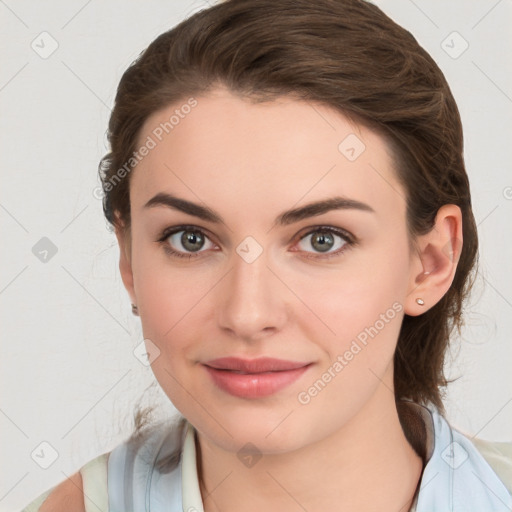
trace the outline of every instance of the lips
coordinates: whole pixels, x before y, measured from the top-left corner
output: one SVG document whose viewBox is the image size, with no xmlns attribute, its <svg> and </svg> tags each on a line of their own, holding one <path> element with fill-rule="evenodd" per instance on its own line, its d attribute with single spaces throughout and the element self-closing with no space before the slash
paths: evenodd
<svg viewBox="0 0 512 512">
<path fill-rule="evenodd" d="M 279 392 L 290 386 L 304 375 L 314 365 L 276 359 L 257 359 L 249 361 L 235 358 L 223 358 L 214 360 L 202 365 L 216 387 L 222 391 L 238 398 L 249 399 L 261 399 Z"/>
<path fill-rule="evenodd" d="M 225 357 L 212 360 L 205 363 L 205 365 L 218 370 L 226 370 L 246 374 L 252 374 L 293 370 L 307 366 L 310 363 L 284 360 L 266 357 L 250 360 L 233 357 Z"/>
<path fill-rule="evenodd" d="M 250 399 L 260 399 L 274 394 L 286 388 L 303 376 L 313 364 L 293 361 L 289 361 L 265 357 L 251 360 L 247 360 L 233 357 L 227 357 L 209 361 L 202 364 L 215 385 L 222 391 L 239 398 Z"/>
</svg>

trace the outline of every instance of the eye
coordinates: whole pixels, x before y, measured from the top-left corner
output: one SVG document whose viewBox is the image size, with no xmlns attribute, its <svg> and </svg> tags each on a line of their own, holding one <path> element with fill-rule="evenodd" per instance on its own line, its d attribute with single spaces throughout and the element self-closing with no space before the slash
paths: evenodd
<svg viewBox="0 0 512 512">
<path fill-rule="evenodd" d="M 199 256 L 195 253 L 205 252 L 201 250 L 209 239 L 203 231 L 193 226 L 178 226 L 180 227 L 170 228 L 164 231 L 158 242 L 162 243 L 166 252 L 174 257 L 179 257 L 191 259 Z M 205 247 L 209 249 L 213 247 Z M 173 248 L 175 246 L 177 250 Z M 213 246 L 215 245 L 210 242 Z"/>
<path fill-rule="evenodd" d="M 306 253 L 305 258 L 327 259 L 331 257 L 340 255 L 357 243 L 356 239 L 346 231 L 336 228 L 325 226 L 316 226 L 300 238 L 298 243 L 301 247 L 292 251 L 298 251 Z M 215 247 L 203 230 L 193 226 L 176 226 L 165 230 L 157 241 L 162 244 L 164 249 L 171 257 L 192 259 L 200 257 L 201 253 L 206 251 Z M 304 245 L 311 247 L 318 252 L 311 252 L 304 248 Z M 212 245 L 205 248 L 207 241 Z"/>
<path fill-rule="evenodd" d="M 313 247 L 317 252 L 305 257 L 310 258 L 328 258 L 343 253 L 356 243 L 353 237 L 343 230 L 338 229 L 325 226 L 319 226 L 307 233 L 299 240 L 299 244 L 303 243 L 302 248 L 305 246 Z M 309 252 L 306 247 L 303 251 Z"/>
</svg>

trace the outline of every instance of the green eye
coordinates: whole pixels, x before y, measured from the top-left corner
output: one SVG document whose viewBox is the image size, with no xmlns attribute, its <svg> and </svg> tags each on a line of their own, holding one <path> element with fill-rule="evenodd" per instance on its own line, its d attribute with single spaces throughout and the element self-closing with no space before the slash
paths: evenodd
<svg viewBox="0 0 512 512">
<path fill-rule="evenodd" d="M 325 226 L 321 226 L 309 231 L 300 239 L 299 243 L 309 240 L 305 243 L 317 252 L 305 257 L 312 258 L 327 258 L 338 255 L 344 252 L 351 246 L 355 244 L 354 240 L 346 232 L 333 228 Z M 301 248 L 306 252 L 310 252 L 305 248 Z M 332 249 L 336 249 L 330 253 Z"/>
<path fill-rule="evenodd" d="M 201 250 L 204 246 L 206 240 L 209 240 L 205 233 L 199 229 L 192 226 L 181 226 L 165 230 L 161 237 L 158 241 L 164 244 L 164 248 L 166 252 L 174 257 L 186 258 L 190 259 L 198 256 L 194 253 L 206 252 Z M 178 246 L 178 250 L 171 248 Z M 183 249 L 179 248 L 180 244 Z"/>
</svg>

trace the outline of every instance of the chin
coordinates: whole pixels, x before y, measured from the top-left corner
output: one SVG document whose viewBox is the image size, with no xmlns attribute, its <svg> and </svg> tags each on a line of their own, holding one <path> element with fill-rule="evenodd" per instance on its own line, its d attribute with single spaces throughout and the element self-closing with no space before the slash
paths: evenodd
<svg viewBox="0 0 512 512">
<path fill-rule="evenodd" d="M 277 454 L 296 450 L 312 442 L 307 436 L 311 429 L 298 416 L 292 419 L 293 415 L 283 421 L 286 416 L 281 411 L 273 417 L 272 415 L 262 418 L 262 411 L 255 410 L 252 414 L 241 411 L 237 414 L 231 414 L 227 411 L 220 424 L 208 418 L 204 421 L 196 422 L 191 418 L 190 422 L 194 424 L 200 433 L 225 450 L 235 452 L 253 449 L 266 454 Z"/>
</svg>

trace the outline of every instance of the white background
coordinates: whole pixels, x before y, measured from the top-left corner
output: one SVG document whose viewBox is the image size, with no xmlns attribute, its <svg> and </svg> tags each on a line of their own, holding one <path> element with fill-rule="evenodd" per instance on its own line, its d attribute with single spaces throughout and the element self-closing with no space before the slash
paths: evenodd
<svg viewBox="0 0 512 512">
<path fill-rule="evenodd" d="M 205 4 L 186 0 L 123 1 L 119 0 L 28 1 L 0 0 L 0 31 L 4 53 L 0 69 L 1 135 L 2 145 L 1 159 L 0 220 L 2 228 L 0 294 L 2 337 L 0 420 L 1 437 L 0 511 L 16 511 L 94 457 L 112 449 L 132 432 L 131 417 L 136 401 L 144 395 L 145 404 L 163 397 L 158 388 L 143 392 L 153 381 L 152 372 L 135 358 L 132 352 L 142 339 L 139 323 L 131 314 L 129 300 L 118 274 L 118 247 L 102 216 L 101 202 L 92 195 L 98 185 L 97 164 L 106 151 L 105 132 L 117 85 L 123 71 L 155 37 Z M 412 32 L 443 69 L 459 106 L 465 130 L 465 155 L 480 238 L 480 271 L 462 340 L 455 340 L 448 376 L 460 378 L 450 386 L 446 402 L 449 422 L 469 434 L 491 440 L 512 441 L 512 390 L 510 372 L 512 365 L 512 244 L 511 237 L 512 203 L 511 142 L 512 126 L 511 25 L 512 1 L 381 0 L 376 3 L 397 22 Z M 30 454 L 45 440 L 60 454 L 47 470 L 40 468 Z M 48 237 L 59 251 L 45 264 L 31 250 L 42 237 Z M 44 60 L 31 48 L 32 40 L 43 52 L 51 50 L 51 38 L 39 35 L 46 30 L 58 44 L 57 50 Z M 470 45 L 457 59 L 444 51 L 459 52 L 464 42 L 455 31 Z M 172 412 L 172 406 L 162 400 L 163 415 Z"/>
</svg>

